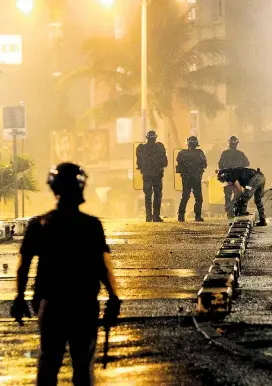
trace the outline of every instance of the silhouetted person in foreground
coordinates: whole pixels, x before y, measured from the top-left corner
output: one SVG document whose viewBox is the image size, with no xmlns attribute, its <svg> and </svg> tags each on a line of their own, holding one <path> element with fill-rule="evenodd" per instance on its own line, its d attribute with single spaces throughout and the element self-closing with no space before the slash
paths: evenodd
<svg viewBox="0 0 272 386">
<path fill-rule="evenodd" d="M 203 222 L 204 220 L 202 217 L 202 204 L 203 202 L 202 187 L 201 183 L 204 170 L 207 168 L 207 162 L 206 157 L 204 153 L 201 149 L 196 149 L 199 145 L 197 137 L 192 136 L 187 139 L 188 149 L 181 150 L 178 154 L 176 161 L 177 161 L 176 172 L 181 174 L 182 182 L 182 195 L 179 207 L 178 216 L 178 222 L 185 222 L 185 217 L 186 207 L 192 191 L 195 198 L 194 213 L 195 211 L 195 220 L 198 222 Z"/>
<path fill-rule="evenodd" d="M 223 151 L 219 160 L 218 165 L 220 170 L 222 169 L 242 167 L 244 168 L 250 166 L 249 160 L 243 152 L 237 149 L 239 143 L 239 139 L 235 136 L 231 136 L 228 141 L 229 149 Z M 225 203 L 225 211 L 229 218 L 233 217 L 232 213 L 233 205 L 235 198 L 236 193 L 235 190 L 235 185 L 227 185 L 224 187 Z"/>
<path fill-rule="evenodd" d="M 147 144 L 140 144 L 137 148 L 136 152 L 137 162 L 137 166 L 143 177 L 143 189 L 145 196 L 146 222 L 164 222 L 160 215 L 162 196 L 162 180 L 164 173 L 164 168 L 168 166 L 168 161 L 165 148 L 163 144 L 159 142 L 156 142 L 157 136 L 156 132 L 152 130 L 146 134 Z M 154 192 L 153 207 L 153 214 L 152 211 L 152 195 Z"/>
<path fill-rule="evenodd" d="M 263 174 L 259 169 L 255 170 L 254 169 L 246 168 L 238 167 L 240 168 L 229 168 L 218 171 L 217 177 L 220 182 L 226 182 L 231 185 L 235 185 L 235 189 L 238 193 L 235 198 L 233 213 L 234 216 L 244 216 L 248 215 L 247 208 L 248 203 L 251 197 L 254 195 L 254 201 L 256 205 L 258 211 L 259 217 L 259 222 L 255 225 L 260 226 L 267 226 L 265 215 L 264 207 L 262 202 L 262 198 L 264 194 L 265 178 Z"/>
<path fill-rule="evenodd" d="M 84 171 L 77 165 L 70 163 L 63 163 L 51 169 L 47 181 L 57 200 L 57 207 L 53 210 L 30 220 L 20 250 L 20 261 L 17 273 L 17 288 L 18 294 L 11 308 L 11 315 L 22 325 L 23 316 L 31 316 L 24 295 L 28 279 L 28 274 L 31 262 L 35 255 L 39 257 L 35 287 L 32 303 L 34 311 L 38 314 L 40 333 L 40 352 L 38 365 L 37 386 L 56 386 L 58 373 L 61 366 L 67 342 L 69 343 L 73 369 L 73 385 L 78 386 L 88 386 L 93 385 L 93 363 L 96 344 L 99 310 L 99 303 L 97 299 L 101 281 L 105 285 L 109 295 L 105 312 L 107 325 L 115 322 L 120 311 L 120 301 L 117 294 L 116 284 L 110 261 L 109 248 L 106 243 L 102 225 L 98 218 L 87 215 L 79 210 L 79 205 L 84 202 L 83 193 L 87 177 Z"/>
</svg>

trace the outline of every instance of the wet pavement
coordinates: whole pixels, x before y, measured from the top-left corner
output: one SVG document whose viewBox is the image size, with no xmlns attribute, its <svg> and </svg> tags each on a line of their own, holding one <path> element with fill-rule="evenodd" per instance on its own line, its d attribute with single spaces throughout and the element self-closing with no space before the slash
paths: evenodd
<svg viewBox="0 0 272 386">
<path fill-rule="evenodd" d="M 112 330 L 110 338 L 110 361 L 106 370 L 102 368 L 101 358 L 103 349 L 104 331 L 100 327 L 96 359 L 95 372 L 98 385 L 120 385 L 125 386 L 144 385 L 184 385 L 188 386 L 209 385 L 248 385 L 253 386 L 272 385 L 272 373 L 266 369 L 255 369 L 250 362 L 240 361 L 230 353 L 224 352 L 213 346 L 196 331 L 190 319 L 182 316 L 195 310 L 194 300 L 209 266 L 228 229 L 228 221 L 224 219 L 210 219 L 204 224 L 191 222 L 182 224 L 168 218 L 164 224 L 137 222 L 132 220 L 120 221 L 105 221 L 104 226 L 108 242 L 112 251 L 112 259 L 123 303 L 120 324 Z M 35 320 L 29 321 L 23 328 L 19 328 L 9 317 L 9 307 L 14 296 L 14 277 L 16 269 L 19 240 L 0 245 L 0 384 L 4 386 L 27 385 L 34 385 L 36 360 L 38 351 L 39 336 Z M 272 293 L 271 260 L 272 230 L 270 226 L 262 229 L 254 229 L 243 265 L 243 275 L 240 281 L 240 294 L 227 321 L 231 325 L 237 322 L 251 323 L 252 330 L 247 330 L 243 335 L 252 338 L 256 323 L 271 323 L 271 311 L 269 307 Z M 59 379 L 62 386 L 71 384 L 70 358 L 66 355 Z M 226 328 L 226 333 L 233 339 L 241 339 L 240 334 Z M 100 295 L 102 307 L 107 296 L 103 288 Z M 36 261 L 31 268 L 30 277 L 35 275 Z M 3 272 L 2 266 L 5 262 L 9 265 L 7 273 Z M 266 327 L 264 335 L 270 337 L 270 328 Z M 269 355 L 270 347 L 267 342 L 265 352 Z M 27 294 L 31 296 L 31 279 Z"/>
</svg>

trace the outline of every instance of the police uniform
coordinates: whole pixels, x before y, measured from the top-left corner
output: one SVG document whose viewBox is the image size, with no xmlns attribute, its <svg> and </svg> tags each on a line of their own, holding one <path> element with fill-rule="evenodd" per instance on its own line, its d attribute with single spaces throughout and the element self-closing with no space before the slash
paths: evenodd
<svg viewBox="0 0 272 386">
<path fill-rule="evenodd" d="M 265 178 L 262 172 L 258 168 L 257 170 L 248 168 L 239 167 L 237 168 L 233 168 L 223 169 L 218 172 L 218 180 L 222 182 L 228 182 L 233 184 L 237 181 L 246 190 L 240 195 L 239 202 L 237 199 L 238 207 L 237 215 L 246 215 L 248 202 L 254 194 L 254 201 L 258 210 L 260 221 L 264 223 L 265 216 L 264 207 L 262 202 L 262 198 L 264 194 Z"/>
<path fill-rule="evenodd" d="M 193 192 L 195 199 L 194 211 L 195 213 L 195 219 L 198 221 L 203 221 L 201 216 L 203 199 L 201 183 L 204 170 L 207 166 L 207 162 L 206 157 L 204 153 L 201 149 L 191 148 L 189 144 L 189 149 L 182 150 L 178 153 L 176 161 L 177 161 L 176 172 L 181 174 L 182 182 L 182 195 L 179 207 L 178 216 L 178 221 L 184 221 L 187 203 L 190 197 L 191 191 Z M 191 136 L 187 141 L 190 141 Z"/>
<path fill-rule="evenodd" d="M 64 184 L 67 191 L 65 195 L 61 196 L 56 209 L 32 219 L 29 223 L 20 250 L 21 260 L 17 275 L 18 289 L 18 295 L 14 302 L 11 314 L 20 322 L 22 311 L 24 294 L 31 262 L 34 256 L 39 256 L 33 301 L 33 308 L 38 314 L 40 333 L 40 353 L 38 367 L 37 386 L 57 386 L 57 376 L 62 363 L 67 342 L 69 345 L 73 368 L 73 385 L 78 386 L 89 386 L 93 384 L 93 361 L 96 344 L 99 309 L 99 304 L 97 299 L 101 282 L 106 283 L 109 294 L 113 296 L 118 304 L 118 298 L 113 292 L 107 278 L 108 271 L 103 254 L 111 252 L 105 240 L 105 236 L 101 222 L 96 218 L 83 213 L 79 210 L 78 205 L 84 201 L 79 191 L 74 195 L 72 185 Z M 75 170 L 75 178 L 81 178 L 80 172 Z M 74 164 L 61 164 L 70 166 Z M 58 168 L 56 174 L 58 178 Z M 67 189 L 68 185 L 72 189 Z"/>
<path fill-rule="evenodd" d="M 156 132 L 150 131 L 147 135 L 148 140 L 146 144 L 140 144 L 137 148 L 136 154 L 137 158 L 137 166 L 143 177 L 143 189 L 145 197 L 146 221 L 152 221 L 157 222 L 162 221 L 160 215 L 162 196 L 162 189 L 163 187 L 162 180 L 164 173 L 164 168 L 168 166 L 168 161 L 165 148 L 163 144 L 159 142 L 155 142 L 156 136 Z M 153 207 L 153 213 L 152 210 L 152 195 L 154 192 Z M 155 141 L 150 141 L 153 137 Z"/>
<path fill-rule="evenodd" d="M 235 136 L 231 136 L 229 140 L 229 144 L 230 148 L 222 152 L 218 165 L 220 170 L 222 169 L 242 167 L 244 168 L 250 166 L 249 160 L 243 152 L 237 149 L 239 141 Z M 229 217 L 231 217 L 232 205 L 232 196 L 234 193 L 234 200 L 237 194 L 234 186 L 228 185 L 224 187 L 225 205 L 225 210 Z"/>
</svg>

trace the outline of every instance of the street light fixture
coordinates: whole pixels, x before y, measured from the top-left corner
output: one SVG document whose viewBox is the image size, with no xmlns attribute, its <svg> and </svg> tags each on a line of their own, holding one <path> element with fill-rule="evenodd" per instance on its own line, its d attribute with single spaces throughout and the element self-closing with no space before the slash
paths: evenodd
<svg viewBox="0 0 272 386">
<path fill-rule="evenodd" d="M 99 0 L 102 5 L 106 7 L 110 7 L 108 8 L 112 7 L 115 1 L 116 0 Z"/>
<path fill-rule="evenodd" d="M 19 10 L 24 13 L 27 14 L 31 12 L 33 8 L 34 4 L 34 0 L 17 0 L 16 5 Z"/>
</svg>

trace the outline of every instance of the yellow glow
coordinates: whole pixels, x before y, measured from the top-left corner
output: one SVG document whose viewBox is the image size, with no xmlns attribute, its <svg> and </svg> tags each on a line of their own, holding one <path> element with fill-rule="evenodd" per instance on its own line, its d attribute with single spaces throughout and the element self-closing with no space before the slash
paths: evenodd
<svg viewBox="0 0 272 386">
<path fill-rule="evenodd" d="M 34 3 L 33 5 L 34 0 L 17 0 L 17 8 L 22 12 L 26 14 L 30 13 L 32 11 L 33 7 Z"/>
<path fill-rule="evenodd" d="M 109 7 L 112 7 L 114 4 L 115 0 L 98 0 L 103 6 L 111 8 Z"/>
</svg>

